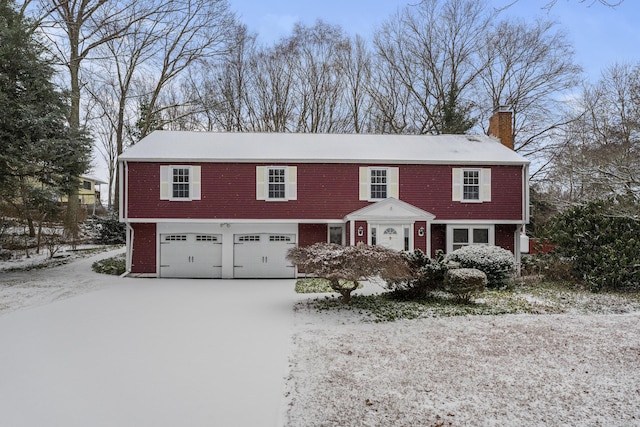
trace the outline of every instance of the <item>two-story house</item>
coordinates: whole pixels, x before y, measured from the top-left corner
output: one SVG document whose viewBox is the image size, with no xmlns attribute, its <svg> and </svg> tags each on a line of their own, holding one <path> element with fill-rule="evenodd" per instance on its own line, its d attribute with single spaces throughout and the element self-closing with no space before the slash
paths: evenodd
<svg viewBox="0 0 640 427">
<path fill-rule="evenodd" d="M 119 157 L 120 191 L 120 219 L 127 224 L 127 271 L 133 275 L 160 277 L 246 278 L 294 278 L 298 272 L 284 257 L 291 246 L 327 242 L 349 245 L 361 243 L 409 251 L 420 249 L 431 256 L 439 249 L 449 252 L 465 245 L 499 245 L 520 256 L 520 230 L 528 221 L 528 161 L 512 150 L 511 112 L 499 110 L 491 117 L 490 132 L 498 137 L 479 135 L 436 135 L 301 134 L 289 133 L 222 133 L 155 131 Z"/>
</svg>

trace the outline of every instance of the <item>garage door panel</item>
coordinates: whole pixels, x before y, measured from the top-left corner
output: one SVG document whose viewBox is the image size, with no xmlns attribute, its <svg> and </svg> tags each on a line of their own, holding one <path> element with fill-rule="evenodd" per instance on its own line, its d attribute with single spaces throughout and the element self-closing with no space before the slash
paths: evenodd
<svg viewBox="0 0 640 427">
<path fill-rule="evenodd" d="M 240 234 L 234 236 L 234 277 L 239 278 L 291 278 L 295 277 L 295 268 L 286 258 L 287 250 L 295 245 L 295 234 L 253 233 L 255 234 Z"/>
<path fill-rule="evenodd" d="M 167 277 L 219 278 L 222 274 L 222 235 L 186 233 L 184 234 L 175 234 L 161 235 L 160 258 L 160 277 Z"/>
</svg>

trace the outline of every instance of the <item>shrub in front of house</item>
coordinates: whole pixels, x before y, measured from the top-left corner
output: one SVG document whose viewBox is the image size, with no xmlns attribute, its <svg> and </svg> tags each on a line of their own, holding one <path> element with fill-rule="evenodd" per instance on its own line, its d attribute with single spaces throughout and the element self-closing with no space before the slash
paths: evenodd
<svg viewBox="0 0 640 427">
<path fill-rule="evenodd" d="M 473 295 L 482 292 L 487 284 L 487 275 L 483 272 L 474 268 L 451 268 L 446 271 L 444 279 L 444 290 L 454 295 L 457 301 L 468 303 Z"/>
<path fill-rule="evenodd" d="M 478 245 L 473 245 L 460 248 L 445 256 L 444 260 L 445 264 L 453 262 L 458 263 L 461 268 L 471 268 L 479 270 L 487 275 L 487 287 L 498 288 L 507 286 L 512 283 L 515 266 L 515 260 L 513 255 L 510 251 L 496 246 Z"/>
<path fill-rule="evenodd" d="M 392 298 L 403 300 L 411 300 L 424 298 L 431 292 L 442 289 L 444 285 L 444 278 L 447 267 L 444 261 L 444 252 L 440 250 L 436 251 L 435 258 L 430 258 L 420 250 L 416 250 L 413 252 L 405 254 L 411 273 L 410 278 L 396 281 L 387 281 L 388 288 L 392 290 Z"/>
</svg>

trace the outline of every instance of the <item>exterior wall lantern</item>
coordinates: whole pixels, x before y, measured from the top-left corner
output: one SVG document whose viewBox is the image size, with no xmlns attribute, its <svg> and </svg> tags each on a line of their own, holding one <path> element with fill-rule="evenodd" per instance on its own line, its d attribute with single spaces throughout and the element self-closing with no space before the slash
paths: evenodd
<svg viewBox="0 0 640 427">
<path fill-rule="evenodd" d="M 418 236 L 423 237 L 425 234 L 425 229 L 424 227 L 420 227 L 418 230 Z"/>
<path fill-rule="evenodd" d="M 364 235 L 364 228 L 361 226 L 359 226 L 357 230 L 357 235 L 361 237 L 362 236 Z"/>
</svg>

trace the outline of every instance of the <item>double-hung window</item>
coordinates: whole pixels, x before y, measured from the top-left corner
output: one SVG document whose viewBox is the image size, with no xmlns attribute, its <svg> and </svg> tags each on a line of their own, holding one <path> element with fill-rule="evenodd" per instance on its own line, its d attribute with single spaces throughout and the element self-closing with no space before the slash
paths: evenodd
<svg viewBox="0 0 640 427">
<path fill-rule="evenodd" d="M 268 199 L 286 199 L 286 169 L 283 167 L 274 167 L 272 168 L 268 168 Z"/>
<path fill-rule="evenodd" d="M 185 201 L 200 200 L 201 196 L 200 191 L 200 180 L 201 166 L 179 165 L 173 166 L 160 166 L 160 200 Z"/>
<path fill-rule="evenodd" d="M 282 201 L 297 200 L 297 166 L 256 166 L 256 199 L 268 201 Z"/>
<path fill-rule="evenodd" d="M 172 168 L 171 191 L 171 197 L 174 199 L 188 199 L 190 196 L 190 168 L 182 168 L 176 167 Z"/>
<path fill-rule="evenodd" d="M 462 202 L 474 203 L 491 202 L 491 168 L 452 168 L 452 200 Z"/>
<path fill-rule="evenodd" d="M 388 197 L 399 198 L 399 167 L 359 167 L 359 181 L 360 186 L 359 193 L 359 200 L 376 201 L 388 198 Z"/>
<path fill-rule="evenodd" d="M 383 199 L 387 198 L 387 186 L 388 184 L 387 169 L 371 169 L 370 174 L 370 191 L 371 199 Z"/>
</svg>

